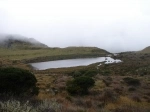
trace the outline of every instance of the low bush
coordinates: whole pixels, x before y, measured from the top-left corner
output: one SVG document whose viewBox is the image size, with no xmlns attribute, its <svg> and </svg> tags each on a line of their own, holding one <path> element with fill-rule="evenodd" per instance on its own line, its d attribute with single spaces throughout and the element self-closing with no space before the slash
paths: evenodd
<svg viewBox="0 0 150 112">
<path fill-rule="evenodd" d="M 17 95 L 23 96 L 36 95 L 38 94 L 38 88 L 36 87 L 36 83 L 37 81 L 34 75 L 30 72 L 29 71 L 18 68 L 0 68 L 0 93 L 1 95 L 4 94 Z"/>
<path fill-rule="evenodd" d="M 73 76 L 74 78 L 79 77 L 83 74 L 79 71 L 77 69 L 74 73 L 73 71 Z"/>
<path fill-rule="evenodd" d="M 104 82 L 106 86 L 110 86 L 112 82 L 112 78 L 111 77 L 107 77 L 103 79 L 103 83 Z"/>
<path fill-rule="evenodd" d="M 98 71 L 96 70 L 77 70 L 73 72 L 72 75 L 74 78 L 82 76 L 93 77 L 98 74 Z"/>
<path fill-rule="evenodd" d="M 109 70 L 104 70 L 99 72 L 101 73 L 101 74 L 105 76 L 109 76 L 111 73 L 111 71 Z"/>
<path fill-rule="evenodd" d="M 84 95 L 88 94 L 88 89 L 93 86 L 94 86 L 95 81 L 91 78 L 90 77 L 82 76 L 80 77 L 78 77 L 72 80 L 73 81 L 68 81 L 67 84 L 67 91 L 72 95 Z"/>
<path fill-rule="evenodd" d="M 114 102 L 118 100 L 119 99 L 119 95 L 114 92 L 113 90 L 109 89 L 104 89 L 102 96 L 102 99 L 106 105 L 108 102 Z"/>
<path fill-rule="evenodd" d="M 128 88 L 128 91 L 133 92 L 131 91 L 136 91 L 136 88 L 132 87 Z"/>
<path fill-rule="evenodd" d="M 133 86 L 137 86 L 141 85 L 140 80 L 139 79 L 135 79 L 130 77 L 127 77 L 123 79 L 125 83 L 127 83 L 129 85 Z"/>
<path fill-rule="evenodd" d="M 94 70 L 88 70 L 84 75 L 84 76 L 93 77 L 98 74 L 98 71 Z"/>
</svg>

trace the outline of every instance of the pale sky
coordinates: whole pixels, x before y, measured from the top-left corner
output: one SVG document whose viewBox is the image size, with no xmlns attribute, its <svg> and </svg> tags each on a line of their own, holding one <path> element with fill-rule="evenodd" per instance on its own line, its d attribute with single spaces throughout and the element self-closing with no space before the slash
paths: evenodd
<svg viewBox="0 0 150 112">
<path fill-rule="evenodd" d="M 130 51 L 139 50 L 143 49 L 145 47 L 150 46 L 150 0 L 0 0 L 0 34 L 17 34 L 31 38 L 34 38 L 43 43 L 51 47 L 57 47 L 80 46 L 93 46 L 101 48 L 107 50 L 111 52 Z"/>
</svg>

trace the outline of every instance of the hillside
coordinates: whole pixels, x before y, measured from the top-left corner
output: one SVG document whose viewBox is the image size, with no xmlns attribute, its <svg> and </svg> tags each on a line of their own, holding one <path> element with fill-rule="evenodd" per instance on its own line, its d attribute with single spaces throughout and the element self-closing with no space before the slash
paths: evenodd
<svg viewBox="0 0 150 112">
<path fill-rule="evenodd" d="M 83 58 L 95 57 L 104 56 L 110 53 L 102 49 L 95 47 L 76 47 L 58 48 L 51 48 L 39 42 L 34 39 L 17 36 L 8 35 L 6 36 L 1 36 L 0 39 L 0 57 L 3 58 L 13 60 L 19 60 L 27 62 L 34 62 L 47 61 L 65 59 Z"/>
<path fill-rule="evenodd" d="M 150 53 L 150 46 L 147 47 L 140 51 L 140 53 Z"/>
<path fill-rule="evenodd" d="M 48 61 L 64 59 L 68 59 L 81 58 L 96 57 L 105 56 L 108 54 L 110 54 L 106 51 L 98 48 L 92 47 L 74 47 L 72 48 L 50 48 L 36 49 L 32 50 L 34 49 L 27 49 L 29 50 L 23 49 L 13 49 L 15 50 L 9 49 L 0 49 L 0 57 L 7 59 L 14 60 L 21 60 L 27 62 L 33 62 Z"/>
<path fill-rule="evenodd" d="M 0 35 L 0 46 L 1 48 L 12 49 L 37 49 L 42 48 L 46 48 L 49 47 L 45 45 L 32 38 L 29 38 L 17 35 Z"/>
</svg>

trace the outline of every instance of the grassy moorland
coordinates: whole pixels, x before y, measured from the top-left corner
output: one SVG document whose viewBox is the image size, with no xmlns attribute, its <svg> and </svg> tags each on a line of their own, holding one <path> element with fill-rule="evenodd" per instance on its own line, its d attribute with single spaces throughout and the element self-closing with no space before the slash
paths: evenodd
<svg viewBox="0 0 150 112">
<path fill-rule="evenodd" d="M 67 48 L 47 48 L 31 49 L 7 49 L 1 48 L 0 50 L 0 54 L 1 52 L 0 57 L 1 57 L 5 59 L 16 60 L 20 60 L 28 62 L 33 62 L 46 61 L 62 59 L 77 58 L 93 57 L 104 56 L 107 54 L 108 54 L 108 52 L 104 50 L 94 47 L 69 47 Z"/>
</svg>

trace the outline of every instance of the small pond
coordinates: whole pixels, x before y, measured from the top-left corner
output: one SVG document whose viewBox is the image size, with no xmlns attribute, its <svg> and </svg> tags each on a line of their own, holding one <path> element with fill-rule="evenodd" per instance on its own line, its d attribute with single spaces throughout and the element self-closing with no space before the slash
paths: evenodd
<svg viewBox="0 0 150 112">
<path fill-rule="evenodd" d="M 98 57 L 96 58 L 88 58 L 74 59 L 58 60 L 54 61 L 42 62 L 35 63 L 31 63 L 31 64 L 35 69 L 42 70 L 53 68 L 57 68 L 70 67 L 81 66 L 85 66 L 90 64 L 100 62 L 104 62 L 105 60 L 105 64 L 116 63 L 118 63 L 122 61 L 117 59 L 115 61 L 113 58 L 109 57 Z"/>
</svg>

